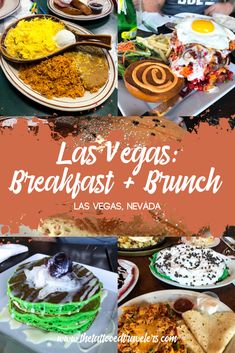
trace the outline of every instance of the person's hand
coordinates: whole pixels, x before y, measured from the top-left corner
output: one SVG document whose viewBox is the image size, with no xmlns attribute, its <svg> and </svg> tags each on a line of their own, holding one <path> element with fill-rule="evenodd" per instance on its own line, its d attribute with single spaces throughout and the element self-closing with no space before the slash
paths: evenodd
<svg viewBox="0 0 235 353">
<path fill-rule="evenodd" d="M 225 15 L 229 15 L 233 12 L 234 8 L 233 4 L 229 2 L 225 2 L 227 3 L 217 3 L 210 6 L 205 10 L 205 15 L 209 15 L 210 16 L 215 13 L 220 13 Z"/>
<path fill-rule="evenodd" d="M 132 0 L 133 2 L 133 6 L 134 4 L 135 9 L 138 9 L 139 5 L 139 0 Z"/>
</svg>

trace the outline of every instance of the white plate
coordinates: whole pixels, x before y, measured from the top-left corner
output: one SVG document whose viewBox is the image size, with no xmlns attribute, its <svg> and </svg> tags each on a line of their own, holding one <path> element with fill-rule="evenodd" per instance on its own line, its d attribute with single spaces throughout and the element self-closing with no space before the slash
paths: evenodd
<svg viewBox="0 0 235 353">
<path fill-rule="evenodd" d="M 103 18 L 107 16 L 111 13 L 113 12 L 113 5 L 112 0 L 104 0 L 103 3 L 103 9 L 101 13 L 100 14 L 82 15 L 72 15 L 66 14 L 62 11 L 61 11 L 54 6 L 54 0 L 48 0 L 47 3 L 49 9 L 55 14 L 61 17 L 72 20 L 77 21 L 93 21 L 98 19 Z"/>
<path fill-rule="evenodd" d="M 70 112 L 75 111 L 82 111 L 92 109 L 97 107 L 107 100 L 112 93 L 115 87 L 116 81 L 116 74 L 115 65 L 113 59 L 111 55 L 108 51 L 104 51 L 106 58 L 109 70 L 109 74 L 108 79 L 104 86 L 94 93 L 86 92 L 83 97 L 79 97 L 75 99 L 67 98 L 57 98 L 49 99 L 37 92 L 32 90 L 32 88 L 19 79 L 18 68 L 20 66 L 11 63 L 7 61 L 1 56 L 0 61 L 0 65 L 4 73 L 11 84 L 23 94 L 34 101 L 40 104 L 56 110 L 66 111 Z M 86 34 L 90 34 L 91 32 L 82 27 L 75 24 L 68 22 L 64 22 L 69 26 L 75 30 L 81 33 Z"/>
<path fill-rule="evenodd" d="M 150 269 L 151 273 L 158 279 L 163 282 L 168 284 L 174 286 L 181 288 L 199 290 L 206 290 L 213 289 L 217 288 L 224 287 L 231 284 L 235 281 L 235 260 L 233 260 L 228 257 L 223 256 L 226 258 L 226 262 L 228 269 L 229 267 L 230 275 L 225 280 L 221 281 L 216 284 L 209 285 L 203 286 L 191 286 L 183 285 L 179 283 L 175 282 L 171 280 L 166 279 L 158 275 L 151 270 L 151 267 Z"/>
<path fill-rule="evenodd" d="M 195 91 L 191 93 L 181 101 L 174 106 L 166 115 L 166 117 L 173 121 L 177 120 L 181 116 L 195 116 L 199 114 L 224 96 L 235 87 L 235 64 L 229 64 L 229 69 L 233 72 L 234 76 L 232 81 L 225 82 L 217 85 L 218 89 L 216 92 L 203 92 Z M 141 115 L 157 107 L 158 103 L 151 103 L 140 100 L 136 98 L 129 93 L 125 87 L 123 80 L 119 80 L 118 101 L 118 105 L 121 112 L 123 116 Z"/>
<path fill-rule="evenodd" d="M 219 237 L 215 237 L 212 242 L 213 243 L 211 243 L 208 245 L 202 246 L 208 248 L 213 248 L 219 245 L 220 243 L 220 239 Z M 186 244 L 191 245 L 195 245 L 193 244 L 192 244 L 191 240 L 186 238 L 187 237 L 181 237 L 181 241 Z"/>
<path fill-rule="evenodd" d="M 213 13 L 212 16 L 213 20 L 219 24 L 224 26 L 233 31 L 234 33 L 235 31 L 235 18 L 231 16 L 228 16 L 223 14 L 217 13 Z"/>
<path fill-rule="evenodd" d="M 118 300 L 118 304 L 119 303 L 125 299 L 123 298 L 126 298 L 134 288 L 136 285 L 139 278 L 139 270 L 137 266 L 133 262 L 126 260 L 122 259 L 118 259 L 118 261 L 121 265 L 122 262 L 128 263 L 131 266 L 133 266 L 133 281 L 132 283 L 122 295 Z"/>
<path fill-rule="evenodd" d="M 85 267 L 95 274 L 103 284 L 105 296 L 103 298 L 100 311 L 92 325 L 86 332 L 87 336 L 106 334 L 114 334 L 116 331 L 116 322 L 115 317 L 117 298 L 117 274 L 91 266 L 83 265 Z M 42 331 L 35 328 L 31 328 L 25 325 L 21 325 L 18 329 L 11 329 L 8 322 L 0 322 L 0 333 L 2 333 L 9 338 L 9 342 L 14 339 L 18 344 L 33 350 L 33 352 L 42 353 L 69 353 L 80 352 L 85 348 L 87 353 L 93 353 L 104 352 L 102 345 L 96 346 L 93 344 L 77 343 L 73 343 L 65 349 L 63 342 L 50 341 L 51 332 L 44 332 L 45 340 L 48 336 L 48 341 L 43 343 L 35 344 L 31 342 L 27 341 L 24 331 L 34 331 L 36 334 Z M 19 265 L 19 264 L 0 274 L 0 281 L 1 285 L 0 290 L 0 313 L 3 308 L 7 306 L 8 301 L 7 292 L 7 282 Z M 29 261 L 35 261 L 47 256 L 42 254 L 35 254 L 21 263 L 25 263 Z M 105 350 L 106 353 L 114 353 L 116 349 L 116 344 L 110 343 Z M 54 337 L 59 337 L 56 333 Z"/>
<path fill-rule="evenodd" d="M 193 291 L 177 289 L 178 290 L 164 290 L 147 293 L 139 296 L 132 299 L 120 306 L 118 312 L 118 316 L 120 316 L 122 312 L 122 307 L 134 305 L 149 304 L 151 304 L 163 302 L 173 302 L 178 299 L 184 297 L 195 299 L 200 298 L 198 297 L 207 298 L 211 298 L 211 297 L 207 295 L 202 293 L 198 293 Z M 220 301 L 218 299 L 218 304 L 217 311 L 232 311 L 229 307 Z"/>
<path fill-rule="evenodd" d="M 0 20 L 1 20 L 11 15 L 19 9 L 20 5 L 20 0 L 5 0 L 3 6 L 0 10 Z"/>
<path fill-rule="evenodd" d="M 209 16 L 204 15 L 200 14 L 193 13 L 183 12 L 184 13 L 179 13 L 173 16 L 173 17 L 182 18 L 182 19 L 190 17 L 196 18 L 207 19 L 211 20 L 213 19 Z"/>
</svg>

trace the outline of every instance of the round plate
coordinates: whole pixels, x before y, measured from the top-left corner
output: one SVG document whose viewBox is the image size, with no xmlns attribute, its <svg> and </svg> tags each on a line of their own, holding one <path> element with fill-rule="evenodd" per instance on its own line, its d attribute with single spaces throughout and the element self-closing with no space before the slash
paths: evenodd
<svg viewBox="0 0 235 353">
<path fill-rule="evenodd" d="M 10 0 L 5 0 L 3 5 L 1 9 L 0 10 L 0 20 L 1 20 L 11 15 L 19 9 L 20 5 L 20 0 L 14 0 L 8 1 Z"/>
<path fill-rule="evenodd" d="M 218 288 L 223 287 L 227 285 L 232 284 L 235 280 L 235 260 L 233 260 L 229 258 L 224 256 L 225 259 L 226 257 L 226 262 L 227 266 L 229 269 L 230 273 L 229 277 L 228 277 L 222 281 L 218 282 L 217 284 L 202 286 L 191 286 L 183 285 L 179 283 L 173 281 L 162 277 L 160 276 L 156 273 L 150 268 L 151 273 L 158 279 L 163 282 L 168 284 L 174 286 L 181 288 L 191 289 L 198 290 L 206 290 Z"/>
<path fill-rule="evenodd" d="M 226 27 L 232 31 L 235 32 L 235 18 L 231 16 L 228 16 L 223 14 L 217 13 L 213 13 L 212 16 L 213 20 L 219 24 Z"/>
<path fill-rule="evenodd" d="M 107 16 L 113 12 L 113 5 L 112 0 L 104 0 L 104 6 L 102 11 L 100 14 L 82 15 L 71 15 L 67 14 L 62 11 L 61 11 L 54 6 L 54 0 L 48 0 L 47 3 L 49 10 L 53 12 L 55 14 L 61 17 L 75 21 L 93 21 Z"/>
<path fill-rule="evenodd" d="M 173 16 L 174 17 L 181 18 L 183 19 L 189 17 L 199 18 L 203 19 L 207 19 L 211 20 L 213 19 L 209 16 L 204 15 L 200 14 L 193 13 L 183 12 L 184 13 L 179 13 Z"/>
<path fill-rule="evenodd" d="M 220 238 L 218 237 L 216 238 L 214 238 L 212 243 L 208 245 L 203 246 L 205 245 L 203 245 L 201 246 L 208 248 L 213 248 L 219 245 L 220 243 Z M 195 245 L 193 244 L 192 244 L 191 240 L 186 238 L 187 237 L 181 237 L 182 244 L 183 243 L 189 245 Z"/>
<path fill-rule="evenodd" d="M 115 65 L 110 53 L 108 51 L 104 51 L 106 58 L 109 70 L 109 74 L 108 79 L 104 86 L 94 93 L 86 92 L 83 97 L 79 97 L 75 99 L 67 98 L 66 97 L 49 99 L 45 97 L 39 93 L 31 89 L 31 87 L 26 84 L 21 80 L 19 78 L 18 69 L 19 65 L 15 65 L 7 61 L 1 56 L 0 61 L 0 65 L 4 73 L 11 84 L 23 94 L 34 101 L 42 105 L 46 106 L 55 110 L 67 111 L 71 112 L 88 110 L 96 107 L 100 105 L 107 100 L 112 93 L 115 87 L 116 76 L 115 71 Z M 91 32 L 80 26 L 73 24 L 69 22 L 64 22 L 73 29 L 83 34 L 91 34 Z"/>
<path fill-rule="evenodd" d="M 120 316 L 122 312 L 122 307 L 134 305 L 147 304 L 152 304 L 160 302 L 167 302 L 174 301 L 180 298 L 185 297 L 190 297 L 195 298 L 195 299 L 199 297 L 210 298 L 209 296 L 205 294 L 187 290 L 183 290 L 177 289 L 179 290 L 164 290 L 153 292 L 148 293 L 134 298 L 125 303 L 119 307 L 118 314 Z M 217 311 L 228 311 L 232 312 L 232 310 L 226 305 L 220 301 L 218 299 L 218 306 Z"/>
<path fill-rule="evenodd" d="M 132 282 L 131 284 L 118 300 L 118 304 L 119 303 L 124 300 L 134 288 L 137 283 L 137 282 L 139 278 L 139 270 L 137 266 L 133 262 L 126 260 L 122 259 L 118 259 L 118 261 L 121 265 L 121 262 L 125 262 L 132 266 L 133 266 L 133 275 Z"/>
</svg>

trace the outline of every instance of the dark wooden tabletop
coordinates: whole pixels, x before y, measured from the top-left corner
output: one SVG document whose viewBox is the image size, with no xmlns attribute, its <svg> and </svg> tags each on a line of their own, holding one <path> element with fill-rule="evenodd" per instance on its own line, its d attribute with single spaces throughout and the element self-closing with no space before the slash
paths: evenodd
<svg viewBox="0 0 235 353">
<path fill-rule="evenodd" d="M 96 240 L 92 243 L 92 239 L 89 238 L 89 243 L 79 242 L 79 238 L 72 239 L 67 238 L 65 243 L 62 238 L 54 238 L 54 241 L 32 240 L 32 238 L 17 237 L 8 238 L 0 237 L 0 244 L 15 243 L 28 246 L 29 250 L 28 252 L 12 257 L 4 262 L 0 263 L 0 273 L 15 265 L 33 255 L 37 253 L 48 255 L 54 255 L 58 252 L 64 252 L 69 255 L 72 260 L 78 262 L 110 271 L 116 272 L 117 266 L 117 251 L 115 239 L 108 242 L 110 243 L 98 244 Z"/>
<path fill-rule="evenodd" d="M 149 256 L 134 257 L 126 256 L 127 257 L 121 256 L 121 258 L 131 261 L 137 265 L 140 272 L 140 276 L 138 281 L 133 291 L 119 304 L 122 304 L 133 298 L 146 293 L 163 290 L 172 289 L 181 289 L 178 287 L 172 286 L 165 283 L 161 281 L 154 277 L 150 271 L 149 266 L 150 261 L 149 260 Z M 235 312 L 235 285 L 232 284 L 221 288 L 214 289 L 209 291 L 217 294 L 222 302 L 228 306 Z M 212 248 L 216 251 L 221 253 L 227 247 L 221 239 L 219 246 Z M 169 245 L 179 243 L 179 238 L 166 238 Z"/>
</svg>

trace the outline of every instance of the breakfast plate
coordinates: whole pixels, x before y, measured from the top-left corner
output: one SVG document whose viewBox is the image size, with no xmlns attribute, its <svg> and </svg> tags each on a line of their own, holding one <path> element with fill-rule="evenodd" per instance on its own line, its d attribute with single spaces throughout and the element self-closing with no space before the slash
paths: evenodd
<svg viewBox="0 0 235 353">
<path fill-rule="evenodd" d="M 97 107 L 107 100 L 112 93 L 115 88 L 116 77 L 115 70 L 115 66 L 114 61 L 111 55 L 108 51 L 103 51 L 107 65 L 108 69 L 108 78 L 106 82 L 97 92 L 91 93 L 87 91 L 85 93 L 82 97 L 75 98 L 75 99 L 63 97 L 64 98 L 54 98 L 50 99 L 46 97 L 34 90 L 28 85 L 19 78 L 19 66 L 13 64 L 9 62 L 2 57 L 0 59 L 0 65 L 6 77 L 13 86 L 20 92 L 27 97 L 36 102 L 40 104 L 56 110 L 66 111 L 70 112 L 75 111 L 82 111 L 92 109 Z M 91 34 L 91 32 L 82 27 L 72 23 L 65 22 L 71 29 L 78 32 L 82 34 Z"/>
<path fill-rule="evenodd" d="M 1 20 L 9 16 L 10 16 L 20 8 L 20 0 L 10 0 L 12 1 L 7 0 L 3 0 L 3 4 L 1 8 L 0 9 L 0 20 Z"/>
<path fill-rule="evenodd" d="M 235 36 L 232 31 L 217 23 L 210 18 L 190 16 L 186 15 L 181 17 L 168 41 L 161 42 L 157 35 L 152 35 L 147 38 L 137 37 L 136 44 L 140 50 L 136 52 L 131 46 L 124 43 L 119 43 L 120 54 L 123 53 L 123 62 L 119 62 L 119 72 L 123 78 L 119 85 L 119 108 L 123 115 L 143 115 L 147 113 L 151 115 L 164 115 L 173 121 L 180 116 L 194 116 L 199 114 L 235 87 L 234 75 L 235 71 L 235 65 L 231 63 L 229 57 L 235 46 Z M 152 58 L 147 49 L 141 55 L 141 48 L 139 44 L 153 52 L 158 54 L 159 58 Z M 216 67 L 213 62 L 219 54 L 223 58 Z M 164 56 L 161 48 L 167 51 Z"/>
<path fill-rule="evenodd" d="M 47 3 L 49 10 L 55 14 L 66 19 L 69 19 L 75 21 L 92 21 L 103 18 L 107 16 L 112 13 L 113 9 L 113 5 L 112 0 L 106 0 L 102 1 L 103 7 L 102 11 L 100 14 L 82 15 L 75 15 L 67 14 L 62 11 L 56 7 L 55 8 L 54 1 L 55 0 L 48 0 Z"/>
<path fill-rule="evenodd" d="M 235 78 L 233 80 L 219 84 L 218 83 L 216 91 L 212 92 L 204 92 L 194 91 L 173 106 L 165 115 L 169 120 L 177 121 L 179 116 L 195 116 L 199 114 L 209 107 L 228 93 L 235 88 Z M 129 93 L 126 89 L 123 80 L 119 80 L 118 85 L 119 88 L 118 93 L 118 106 L 123 116 L 143 115 L 148 112 L 154 109 L 158 106 L 158 103 L 152 103 L 141 100 L 136 98 Z M 229 68 L 235 76 L 235 64 L 230 63 Z"/>
<path fill-rule="evenodd" d="M 181 244 L 168 248 L 167 248 L 154 254 L 150 260 L 149 268 L 154 277 L 161 281 L 170 285 L 182 288 L 200 290 L 208 290 L 227 286 L 235 281 L 235 261 L 231 258 L 216 252 L 211 249 L 191 246 L 192 245 Z"/>
<path fill-rule="evenodd" d="M 137 266 L 133 262 L 126 260 L 122 259 L 118 259 L 118 276 L 119 274 L 118 283 L 118 303 L 124 300 L 130 293 L 134 288 L 138 281 L 139 277 L 139 270 Z M 121 279 L 121 273 L 119 269 L 120 265 L 124 268 L 129 268 L 131 269 L 131 273 L 129 273 L 130 277 L 129 276 L 128 282 L 125 283 L 125 274 Z"/>
<path fill-rule="evenodd" d="M 30 352 L 44 353 L 46 351 L 49 353 L 60 353 L 64 352 L 71 353 L 75 351 L 84 351 L 92 353 L 105 352 L 115 352 L 114 347 L 116 346 L 111 343 L 103 345 L 99 345 L 95 343 L 91 343 L 79 342 L 79 334 L 66 336 L 57 333 L 42 331 L 35 328 L 29 327 L 11 319 L 9 316 L 7 306 L 8 301 L 7 290 L 7 284 L 10 277 L 12 276 L 19 264 L 1 273 L 0 276 L 1 285 L 0 292 L 1 299 L 0 304 L 0 336 L 3 336 L 6 348 L 4 351 L 10 353 L 13 343 L 18 345 L 15 351 Z M 116 284 L 117 278 L 116 274 L 105 270 L 90 266 L 84 265 L 87 269 L 92 271 L 95 276 L 103 283 L 103 296 L 100 310 L 94 322 L 86 332 L 86 335 L 114 334 L 116 329 L 115 318 L 117 295 L 117 288 Z M 36 254 L 22 262 L 36 261 L 42 259 L 46 255 Z"/>
<path fill-rule="evenodd" d="M 163 290 L 147 293 L 136 297 L 126 302 L 120 306 L 118 312 L 118 316 L 120 316 L 123 307 L 128 306 L 135 305 L 148 304 L 152 304 L 160 302 L 164 302 L 169 301 L 169 302 L 174 301 L 180 298 L 185 297 L 192 300 L 194 299 L 203 298 L 209 298 L 211 297 L 206 294 L 205 294 L 193 291 L 177 289 L 174 289 L 170 290 Z M 232 311 L 229 307 L 220 301 L 216 300 L 218 305 L 217 310 L 218 311 Z"/>
<path fill-rule="evenodd" d="M 215 352 L 232 353 L 235 347 L 234 334 L 235 319 L 233 311 L 226 305 L 219 300 L 211 297 L 205 294 L 186 290 L 161 290 L 163 291 L 150 292 L 134 298 L 120 306 L 118 311 L 119 329 L 119 353 L 126 352 L 128 347 L 132 351 L 137 352 L 136 347 L 131 339 L 127 341 L 121 339 L 127 335 L 134 338 L 141 332 L 148 340 L 139 341 L 138 349 L 147 342 L 153 352 L 160 346 L 161 351 L 165 352 L 165 344 L 168 351 L 177 352 L 207 352 L 207 349 L 214 344 L 215 350 L 209 350 Z M 177 346 L 171 343 L 166 344 L 165 336 L 175 337 L 177 342 Z M 180 315 L 178 315 L 174 308 L 181 308 L 182 310 Z M 230 334 L 225 338 L 226 333 L 230 330 Z M 216 336 L 212 338 L 211 333 Z M 174 340 L 168 342 L 175 342 Z"/>
<path fill-rule="evenodd" d="M 211 19 L 211 17 L 209 16 L 204 15 L 195 13 L 183 12 L 184 13 L 179 13 L 174 15 L 173 18 L 175 17 L 177 18 L 181 18 L 183 19 L 189 17 L 204 19 Z"/>
</svg>

